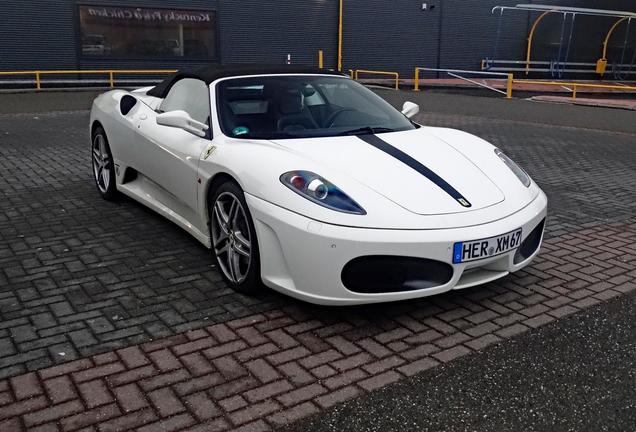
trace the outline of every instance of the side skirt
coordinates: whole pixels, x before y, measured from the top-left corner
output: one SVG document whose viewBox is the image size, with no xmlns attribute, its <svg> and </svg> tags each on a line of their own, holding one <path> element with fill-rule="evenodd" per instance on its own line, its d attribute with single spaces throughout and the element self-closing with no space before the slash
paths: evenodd
<svg viewBox="0 0 636 432">
<path fill-rule="evenodd" d="M 148 181 L 144 181 L 143 178 L 132 182 L 117 185 L 118 191 L 143 204 L 174 223 L 183 229 L 203 244 L 206 248 L 211 249 L 211 240 L 210 236 L 201 231 L 192 223 L 180 214 L 152 197 L 160 193 L 157 187 Z"/>
</svg>

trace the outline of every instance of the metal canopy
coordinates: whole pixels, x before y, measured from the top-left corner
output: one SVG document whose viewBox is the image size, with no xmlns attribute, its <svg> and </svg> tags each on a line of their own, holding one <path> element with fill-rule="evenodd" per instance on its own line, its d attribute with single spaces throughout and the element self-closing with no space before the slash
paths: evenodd
<svg viewBox="0 0 636 432">
<path fill-rule="evenodd" d="M 569 7 L 553 5 L 527 4 L 518 4 L 515 6 L 495 6 L 492 10 L 493 14 L 497 10 L 502 11 L 506 9 L 511 10 L 534 11 L 544 12 L 549 11 L 558 13 L 578 15 L 604 16 L 624 18 L 636 18 L 636 13 L 625 11 L 618 11 L 599 9 Z"/>
<path fill-rule="evenodd" d="M 492 14 L 498 13 L 497 33 L 492 58 L 482 59 L 482 69 L 496 71 L 525 71 L 526 75 L 531 71 L 540 72 L 549 72 L 554 76 L 561 77 L 565 72 L 572 73 L 587 73 L 594 72 L 603 76 L 606 70 L 608 63 L 606 56 L 608 42 L 613 32 L 621 22 L 626 21 L 627 26 L 620 60 L 611 64 L 612 71 L 617 79 L 625 79 L 627 75 L 636 74 L 636 70 L 633 70 L 636 62 L 636 47 L 630 63 L 625 63 L 630 26 L 633 20 L 636 21 L 636 12 L 571 7 L 554 5 L 528 4 L 518 4 L 514 6 L 495 6 L 492 10 Z M 573 38 L 575 22 L 578 15 L 600 17 L 619 18 L 610 28 L 603 42 L 603 56 L 595 63 L 577 63 L 568 61 Z M 540 13 L 532 25 L 529 35 L 525 61 L 513 60 L 496 60 L 497 53 L 501 31 L 503 16 L 505 10 L 516 11 L 535 12 Z M 561 33 L 557 58 L 550 61 L 535 61 L 531 59 L 531 55 L 533 39 L 537 26 L 546 16 L 552 14 L 562 15 Z M 595 66 L 594 71 L 578 68 L 581 66 Z M 522 64 L 526 66 L 522 69 L 515 66 Z M 549 69 L 544 66 L 549 64 Z M 542 67 L 531 67 L 538 65 Z"/>
</svg>

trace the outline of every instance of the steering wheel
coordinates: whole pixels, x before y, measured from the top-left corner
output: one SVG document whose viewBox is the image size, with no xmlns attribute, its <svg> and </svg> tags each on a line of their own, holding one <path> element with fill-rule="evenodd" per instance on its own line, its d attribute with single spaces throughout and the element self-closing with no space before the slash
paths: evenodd
<svg viewBox="0 0 636 432">
<path fill-rule="evenodd" d="M 330 115 L 325 122 L 326 127 L 331 129 L 334 125 L 335 121 L 343 112 L 357 111 L 351 108 L 342 108 L 338 110 L 337 110 Z"/>
</svg>

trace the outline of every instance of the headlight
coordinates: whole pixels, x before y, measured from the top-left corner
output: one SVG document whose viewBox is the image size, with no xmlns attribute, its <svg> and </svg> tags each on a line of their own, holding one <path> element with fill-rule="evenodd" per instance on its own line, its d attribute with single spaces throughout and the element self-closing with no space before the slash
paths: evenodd
<svg viewBox="0 0 636 432">
<path fill-rule="evenodd" d="M 531 180 L 528 174 L 511 159 L 503 153 L 500 149 L 496 148 L 495 153 L 508 167 L 519 179 L 524 185 L 524 186 L 529 187 L 531 183 Z"/>
<path fill-rule="evenodd" d="M 280 177 L 280 181 L 286 186 L 303 197 L 319 205 L 336 211 L 353 214 L 365 215 L 366 211 L 353 200 L 337 187 L 317 174 L 307 171 L 292 171 L 284 174 Z"/>
</svg>

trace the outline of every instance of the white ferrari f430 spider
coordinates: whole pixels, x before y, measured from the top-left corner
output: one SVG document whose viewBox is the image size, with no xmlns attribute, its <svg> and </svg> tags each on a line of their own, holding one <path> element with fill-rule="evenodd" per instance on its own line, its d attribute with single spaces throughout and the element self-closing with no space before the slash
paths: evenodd
<svg viewBox="0 0 636 432">
<path fill-rule="evenodd" d="M 112 90 L 94 100 L 90 120 L 93 172 L 99 193 L 108 200 L 120 192 L 140 202 L 174 222 L 212 250 L 217 267 L 228 285 L 242 293 L 254 293 L 266 286 L 312 303 L 339 305 L 392 301 L 431 295 L 493 281 L 528 265 L 538 252 L 543 236 L 547 207 L 546 196 L 527 174 L 501 151 L 480 138 L 458 130 L 421 126 L 411 120 L 420 107 L 407 101 L 401 113 L 370 89 L 336 72 L 292 66 L 270 67 L 216 67 L 190 72 L 178 72 L 157 86 L 133 91 Z"/>
</svg>

